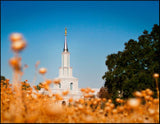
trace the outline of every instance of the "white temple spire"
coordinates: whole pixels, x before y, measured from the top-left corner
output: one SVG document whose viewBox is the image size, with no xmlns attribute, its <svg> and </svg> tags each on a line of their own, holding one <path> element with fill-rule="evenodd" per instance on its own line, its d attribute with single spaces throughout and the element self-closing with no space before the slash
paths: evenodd
<svg viewBox="0 0 160 124">
<path fill-rule="evenodd" d="M 78 79 L 74 77 L 73 78 L 72 71 L 72 67 L 70 67 L 70 52 L 68 51 L 67 44 L 66 35 L 67 37 L 67 30 L 65 27 L 65 38 L 64 49 L 62 53 L 61 66 L 59 69 L 59 76 L 56 78 L 60 79 L 60 85 L 58 86 L 59 85 L 54 85 L 54 89 L 58 91 L 58 92 L 63 91 L 70 90 L 71 92 L 69 93 L 74 94 L 76 94 L 78 90 Z M 57 90 L 60 89 L 62 90 Z"/>
</svg>

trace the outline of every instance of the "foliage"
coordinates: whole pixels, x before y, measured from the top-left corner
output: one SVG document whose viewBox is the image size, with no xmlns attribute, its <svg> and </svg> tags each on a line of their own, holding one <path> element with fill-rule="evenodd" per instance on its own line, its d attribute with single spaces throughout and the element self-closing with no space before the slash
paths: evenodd
<svg viewBox="0 0 160 124">
<path fill-rule="evenodd" d="M 108 93 L 108 89 L 105 87 L 101 87 L 99 92 L 98 93 L 98 97 L 101 98 L 105 98 L 109 99 L 111 94 Z"/>
<path fill-rule="evenodd" d="M 22 90 L 26 90 L 31 87 L 30 84 L 25 81 L 21 83 L 22 85 L 21 84 Z"/>
<path fill-rule="evenodd" d="M 5 76 L 1 76 L 1 83 L 2 85 L 8 87 L 9 83 L 9 80 L 6 79 Z M 1 84 L 0 86 L 1 89 Z"/>
<path fill-rule="evenodd" d="M 1 80 L 6 80 L 5 76 L 1 76 Z"/>
<path fill-rule="evenodd" d="M 159 62 L 160 64 L 159 57 L 160 50 L 159 35 L 159 25 L 155 24 L 150 34 L 147 33 L 149 32 L 145 30 L 142 35 L 138 37 L 138 41 L 131 39 L 126 43 L 125 44 L 125 48 L 123 51 L 119 51 L 116 55 L 115 53 L 107 56 L 106 65 L 108 68 L 108 70 L 102 78 L 105 79 L 105 87 L 107 87 L 109 93 L 112 93 L 112 99 L 114 99 L 119 96 L 118 95 L 118 91 L 120 91 L 124 95 L 121 97 L 126 98 L 131 97 L 134 95 L 132 93 L 138 89 L 139 90 L 143 90 L 147 88 L 149 88 L 155 92 L 154 97 L 156 93 L 156 87 L 155 82 L 152 76 L 155 73 L 159 73 L 160 71 L 160 67 Z"/>
<path fill-rule="evenodd" d="M 39 91 L 41 88 L 42 83 L 41 82 L 36 86 Z"/>
</svg>

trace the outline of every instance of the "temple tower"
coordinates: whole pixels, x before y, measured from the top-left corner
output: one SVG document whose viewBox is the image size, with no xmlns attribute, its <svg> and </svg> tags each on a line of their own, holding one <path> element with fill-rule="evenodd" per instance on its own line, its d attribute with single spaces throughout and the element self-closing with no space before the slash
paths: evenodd
<svg viewBox="0 0 160 124">
<path fill-rule="evenodd" d="M 62 54 L 61 68 L 60 66 L 59 71 L 59 75 L 58 77 L 61 81 L 59 85 L 57 86 L 53 86 L 56 88 L 64 90 L 68 90 L 73 91 L 73 92 L 78 90 L 78 79 L 72 76 L 72 67 L 70 67 L 70 52 L 68 51 L 67 40 L 67 28 L 65 28 L 65 39 L 64 46 Z"/>
</svg>

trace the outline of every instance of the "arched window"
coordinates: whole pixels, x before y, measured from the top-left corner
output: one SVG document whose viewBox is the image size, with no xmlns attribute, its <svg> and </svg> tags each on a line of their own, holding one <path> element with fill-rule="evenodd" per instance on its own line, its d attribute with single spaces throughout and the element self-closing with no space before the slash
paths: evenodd
<svg viewBox="0 0 160 124">
<path fill-rule="evenodd" d="M 73 83 L 71 81 L 70 86 L 70 90 L 74 89 L 73 88 Z"/>
<path fill-rule="evenodd" d="M 59 83 L 59 88 L 61 88 L 61 83 Z"/>
</svg>

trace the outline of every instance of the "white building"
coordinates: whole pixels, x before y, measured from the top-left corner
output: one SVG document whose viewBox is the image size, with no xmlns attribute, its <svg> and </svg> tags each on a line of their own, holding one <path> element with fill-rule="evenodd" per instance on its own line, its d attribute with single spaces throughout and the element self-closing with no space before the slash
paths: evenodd
<svg viewBox="0 0 160 124">
<path fill-rule="evenodd" d="M 60 79 L 60 84 L 56 84 L 51 87 L 50 86 L 52 93 L 57 93 L 61 94 L 63 91 L 67 91 L 68 89 L 69 93 L 64 99 L 65 100 L 66 100 L 71 97 L 74 99 L 78 99 L 83 96 L 79 88 L 78 87 L 78 78 L 73 77 L 72 72 L 72 67 L 70 67 L 70 53 L 68 49 L 67 42 L 67 30 L 65 27 L 65 37 L 64 48 L 62 53 L 62 57 L 61 66 L 59 69 L 59 76 L 56 78 Z M 94 95 L 96 95 L 99 90 L 100 89 L 93 88 L 94 92 L 95 90 Z M 43 90 L 40 91 L 43 92 Z"/>
</svg>

